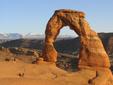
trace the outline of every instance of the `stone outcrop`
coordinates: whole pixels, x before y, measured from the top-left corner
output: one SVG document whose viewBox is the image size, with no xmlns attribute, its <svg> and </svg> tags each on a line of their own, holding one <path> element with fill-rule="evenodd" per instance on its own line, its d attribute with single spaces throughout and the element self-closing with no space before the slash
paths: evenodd
<svg viewBox="0 0 113 85">
<path fill-rule="evenodd" d="M 101 67 L 108 67 L 109 69 L 110 65 L 107 53 L 106 52 L 101 41 L 98 36 L 98 34 L 94 31 L 93 31 L 86 20 L 84 19 L 85 15 L 83 12 L 76 11 L 70 10 L 57 10 L 49 21 L 47 25 L 46 32 L 45 45 L 44 49 L 43 54 L 45 60 L 51 62 L 56 62 L 57 60 L 57 51 L 55 49 L 53 44 L 57 36 L 62 28 L 62 27 L 67 26 L 68 26 L 79 35 L 80 39 L 81 47 L 79 57 L 80 58 L 79 61 L 79 67 L 84 66 Z"/>
<path fill-rule="evenodd" d="M 95 77 L 94 77 L 87 82 L 91 85 L 113 85 L 113 80 L 111 71 L 109 70 L 110 64 L 108 56 L 106 52 L 100 39 L 99 38 L 97 33 L 91 29 L 91 28 L 88 23 L 85 19 L 85 14 L 82 12 L 78 11 L 68 10 L 63 9 L 61 10 L 56 10 L 54 14 L 48 22 L 45 33 L 46 35 L 45 40 L 45 44 L 43 52 L 43 57 L 45 61 L 51 62 L 55 63 L 57 60 L 57 51 L 55 49 L 53 43 L 54 45 L 55 40 L 59 33 L 61 29 L 65 26 L 69 26 L 71 30 L 75 31 L 75 33 L 77 33 L 80 38 L 80 42 L 81 46 L 79 55 L 79 59 L 78 68 L 81 69 L 89 69 L 95 71 Z"/>
<path fill-rule="evenodd" d="M 16 48 L 18 47 L 8 48 L 0 47 L 0 61 L 3 61 L 1 62 L 6 61 L 20 61 L 18 62 L 22 61 L 20 62 L 31 63 L 36 63 L 36 62 L 39 57 L 39 53 L 35 50 L 31 49 L 33 50 L 25 48 Z"/>
</svg>

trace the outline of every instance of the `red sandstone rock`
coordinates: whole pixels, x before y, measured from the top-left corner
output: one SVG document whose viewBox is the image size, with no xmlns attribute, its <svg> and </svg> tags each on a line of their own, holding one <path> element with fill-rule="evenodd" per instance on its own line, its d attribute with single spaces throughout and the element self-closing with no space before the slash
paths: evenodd
<svg viewBox="0 0 113 85">
<path fill-rule="evenodd" d="M 62 28 L 62 27 L 67 26 L 68 26 L 79 35 L 80 39 L 81 46 L 79 56 L 79 60 L 78 67 L 80 68 L 80 72 L 79 70 L 78 74 L 79 72 L 81 76 L 81 70 L 88 69 L 86 70 L 91 70 L 95 72 L 95 76 L 92 78 L 88 80 L 88 84 L 86 85 L 113 85 L 113 77 L 111 72 L 109 68 L 110 66 L 110 62 L 107 54 L 100 39 L 99 38 L 97 33 L 91 29 L 91 28 L 86 20 L 84 19 L 85 15 L 83 12 L 76 11 L 70 10 L 57 10 L 51 18 L 48 23 L 47 26 L 45 34 L 46 34 L 45 42 L 45 46 L 43 52 L 43 57 L 45 61 L 51 62 L 55 63 L 57 60 L 57 52 L 54 47 L 53 43 L 54 43 L 57 36 Z M 76 83 L 75 84 L 79 85 L 78 83 L 82 83 L 80 82 Z M 78 78 L 76 75 L 75 79 Z M 89 76 L 87 75 L 82 75 L 85 76 Z"/>
<path fill-rule="evenodd" d="M 79 35 L 80 39 L 81 47 L 79 56 L 80 60 L 79 58 L 79 63 L 78 67 L 80 68 L 84 66 L 99 67 L 105 67 L 109 68 L 110 66 L 110 64 L 108 56 L 106 52 L 100 39 L 99 38 L 97 33 L 91 29 L 91 28 L 88 23 L 85 19 L 85 14 L 83 12 L 70 10 L 56 10 L 54 14 L 49 21 L 47 25 L 46 31 L 45 46 L 43 52 L 43 56 L 46 61 L 52 62 L 56 62 L 57 60 L 57 51 L 55 49 L 53 44 L 56 38 L 60 31 L 64 26 L 68 26 Z"/>
</svg>

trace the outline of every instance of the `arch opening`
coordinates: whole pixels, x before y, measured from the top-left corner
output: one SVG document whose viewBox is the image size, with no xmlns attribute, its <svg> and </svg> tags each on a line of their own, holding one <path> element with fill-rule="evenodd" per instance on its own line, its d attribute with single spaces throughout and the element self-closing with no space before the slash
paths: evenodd
<svg viewBox="0 0 113 85">
<path fill-rule="evenodd" d="M 78 35 L 72 30 L 71 30 L 69 26 L 66 26 L 61 28 L 59 33 L 57 37 L 56 38 L 55 43 L 54 41 L 54 46 L 59 53 L 61 52 L 62 53 L 66 53 L 72 55 L 70 54 L 74 54 L 72 53 L 77 49 L 72 48 L 75 47 L 74 44 L 76 42 L 71 42 L 75 40 L 74 39 L 78 37 Z"/>
<path fill-rule="evenodd" d="M 62 27 L 60 31 L 58 36 L 56 37 L 59 38 L 64 38 L 62 37 L 67 38 L 74 38 L 79 36 L 74 32 L 75 31 L 69 28 L 71 27 L 67 26 L 63 26 L 65 27 Z"/>
<path fill-rule="evenodd" d="M 70 29 L 70 27 L 68 26 L 63 27 L 61 28 L 59 33 L 55 41 L 54 46 L 56 50 L 58 53 L 56 64 L 57 67 L 70 72 L 75 72 L 77 70 L 78 62 L 78 54 L 79 50 L 78 52 L 77 49 L 73 47 L 77 47 L 75 45 L 75 37 L 76 39 L 77 35 L 74 31 L 75 30 Z M 74 42 L 72 42 L 73 40 Z"/>
</svg>

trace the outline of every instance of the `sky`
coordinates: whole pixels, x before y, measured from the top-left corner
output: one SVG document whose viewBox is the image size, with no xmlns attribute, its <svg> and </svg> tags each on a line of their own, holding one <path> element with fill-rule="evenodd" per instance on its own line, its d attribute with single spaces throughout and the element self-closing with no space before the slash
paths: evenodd
<svg viewBox="0 0 113 85">
<path fill-rule="evenodd" d="M 85 12 L 87 21 L 88 21 L 90 25 L 93 29 L 94 30 L 98 32 L 113 32 L 113 0 L 0 0 L 0 33 L 31 33 L 44 34 L 45 29 L 48 21 L 54 12 L 55 10 L 60 9 L 68 9 L 79 10 Z M 70 35 L 73 34 L 72 30 L 68 30 L 70 29 L 67 27 L 64 28 L 66 29 L 62 29 L 61 32 L 61 33 L 65 35 L 66 34 Z"/>
</svg>

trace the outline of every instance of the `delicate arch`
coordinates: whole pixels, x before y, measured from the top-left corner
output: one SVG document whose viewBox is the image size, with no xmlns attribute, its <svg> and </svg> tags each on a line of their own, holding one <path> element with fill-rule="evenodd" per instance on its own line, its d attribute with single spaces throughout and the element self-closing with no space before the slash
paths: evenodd
<svg viewBox="0 0 113 85">
<path fill-rule="evenodd" d="M 46 34 L 44 47 L 43 52 L 43 57 L 45 61 L 52 62 L 56 62 L 57 60 L 57 51 L 55 49 L 53 44 L 56 38 L 60 31 L 60 29 L 62 29 L 63 28 L 61 27 L 68 26 L 78 34 L 80 38 L 81 47 L 80 49 L 79 60 L 79 64 L 78 66 L 79 68 L 83 68 L 85 66 L 90 66 L 95 67 L 93 66 L 106 67 L 110 67 L 110 65 L 107 53 L 106 53 L 101 41 L 98 36 L 97 33 L 92 30 L 91 29 L 89 25 L 85 19 L 84 20 L 85 14 L 82 12 L 78 11 L 68 10 L 63 9 L 61 10 L 56 10 L 54 14 L 50 19 L 48 22 L 45 33 Z"/>
</svg>

